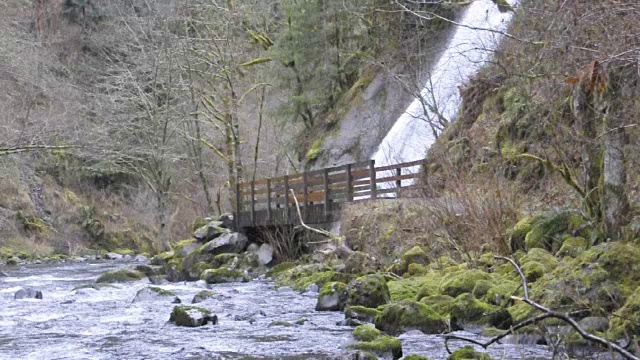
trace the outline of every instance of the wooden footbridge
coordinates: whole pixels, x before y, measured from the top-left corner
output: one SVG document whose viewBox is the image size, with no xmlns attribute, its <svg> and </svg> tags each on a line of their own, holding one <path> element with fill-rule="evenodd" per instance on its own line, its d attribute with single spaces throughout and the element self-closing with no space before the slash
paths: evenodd
<svg viewBox="0 0 640 360">
<path fill-rule="evenodd" d="M 421 175 L 421 168 L 424 164 L 424 160 L 403 163 L 387 166 L 375 167 L 375 161 L 356 163 L 286 176 L 264 179 L 236 184 L 236 207 L 235 219 L 237 228 L 246 228 L 250 227 L 300 224 L 296 206 L 297 201 L 303 220 L 308 224 L 318 224 L 336 221 L 344 203 L 381 198 L 394 198 L 399 197 L 411 190 L 417 189 L 416 181 Z"/>
</svg>

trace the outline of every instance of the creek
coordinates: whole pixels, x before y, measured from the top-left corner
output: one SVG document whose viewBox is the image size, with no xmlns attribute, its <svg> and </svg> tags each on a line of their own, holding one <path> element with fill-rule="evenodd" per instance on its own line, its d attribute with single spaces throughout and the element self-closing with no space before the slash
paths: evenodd
<svg viewBox="0 0 640 360">
<path fill-rule="evenodd" d="M 341 312 L 314 312 L 317 293 L 311 292 L 300 294 L 287 288 L 278 289 L 269 280 L 256 280 L 246 283 L 230 283 L 209 286 L 215 296 L 197 305 L 212 310 L 219 318 L 219 324 L 195 328 L 178 327 L 168 322 L 173 305 L 170 300 L 131 303 L 138 290 L 151 285 L 147 279 L 96 289 L 89 288 L 74 290 L 78 286 L 93 282 L 103 272 L 120 268 L 131 268 L 135 264 L 111 261 L 50 265 L 30 265 L 2 269 L 7 276 L 0 277 L 0 359 L 318 359 L 354 359 L 347 346 L 354 341 L 351 335 L 352 327 L 337 325 L 345 318 Z M 413 331 L 401 336 L 404 354 L 417 353 L 435 360 L 446 359 L 447 355 L 442 336 L 428 335 Z M 490 353 L 497 359 L 548 359 L 549 354 L 545 346 L 504 344 L 492 347 Z M 158 285 L 164 289 L 173 291 L 185 304 L 189 304 L 194 295 L 208 286 L 203 282 L 184 282 Z M 21 287 L 28 287 L 43 291 L 43 299 L 14 300 L 14 295 Z M 452 348 L 460 347 L 462 343 L 452 342 Z"/>
</svg>

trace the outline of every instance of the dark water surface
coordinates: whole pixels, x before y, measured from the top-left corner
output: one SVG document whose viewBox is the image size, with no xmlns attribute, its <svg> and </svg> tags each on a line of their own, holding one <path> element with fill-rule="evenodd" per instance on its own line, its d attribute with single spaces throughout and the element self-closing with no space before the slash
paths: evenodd
<svg viewBox="0 0 640 360">
<path fill-rule="evenodd" d="M 132 263 L 91 263 L 65 264 L 55 266 L 37 265 L 2 269 L 9 276 L 0 278 L 0 359 L 342 359 L 349 352 L 344 349 L 353 341 L 350 327 L 335 325 L 344 318 L 341 312 L 314 312 L 317 293 L 299 294 L 287 288 L 276 289 L 269 281 L 257 281 L 209 286 L 215 297 L 197 305 L 211 310 L 219 316 L 219 325 L 196 328 L 177 327 L 167 322 L 173 306 L 170 301 L 132 302 L 137 291 L 150 285 L 147 279 L 132 283 L 117 284 L 112 288 L 72 290 L 77 286 L 93 282 L 104 271 L 130 267 Z M 416 353 L 435 359 L 447 359 L 442 337 L 411 332 L 402 336 L 404 355 Z M 497 359 L 513 359 L 550 358 L 545 346 L 499 345 L 492 348 L 491 354 Z M 184 303 L 189 303 L 197 292 L 208 287 L 202 282 L 165 284 L 158 287 L 175 292 Z M 43 291 L 43 299 L 13 300 L 14 293 L 21 287 L 30 287 Z M 274 321 L 287 321 L 291 326 L 273 325 Z M 452 349 L 462 345 L 454 342 Z"/>
</svg>

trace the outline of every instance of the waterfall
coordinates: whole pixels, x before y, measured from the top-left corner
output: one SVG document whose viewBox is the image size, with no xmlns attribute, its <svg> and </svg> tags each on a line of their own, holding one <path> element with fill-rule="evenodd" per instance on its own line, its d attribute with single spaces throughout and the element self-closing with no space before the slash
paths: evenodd
<svg viewBox="0 0 640 360">
<path fill-rule="evenodd" d="M 433 132 L 427 121 L 436 117 L 438 113 L 449 121 L 453 120 L 461 103 L 459 87 L 465 84 L 486 62 L 496 48 L 501 37 L 498 32 L 505 31 L 512 16 L 512 12 L 501 13 L 493 0 L 476 0 L 468 6 L 459 23 L 464 26 L 457 26 L 446 47 L 436 64 L 430 69 L 428 83 L 421 92 L 421 98 L 426 100 L 427 107 L 423 110 L 423 104 L 420 98 L 416 98 L 399 118 L 383 140 L 372 158 L 378 166 L 382 166 L 424 159 L 427 151 L 435 140 Z M 410 181 L 403 181 L 403 186 L 410 185 Z M 511 5 L 515 5 L 518 0 L 510 0 Z M 431 111 L 437 108 L 437 112 Z"/>
</svg>

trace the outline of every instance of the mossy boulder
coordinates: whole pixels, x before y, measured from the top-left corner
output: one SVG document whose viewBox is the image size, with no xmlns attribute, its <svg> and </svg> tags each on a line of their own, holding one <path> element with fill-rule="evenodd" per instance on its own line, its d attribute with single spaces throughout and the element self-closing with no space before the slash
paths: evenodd
<svg viewBox="0 0 640 360">
<path fill-rule="evenodd" d="M 562 245 L 560 249 L 557 254 L 558 256 L 563 257 L 568 256 L 574 258 L 585 251 L 589 247 L 589 243 L 585 238 L 581 237 L 568 237 L 563 240 Z"/>
<path fill-rule="evenodd" d="M 428 306 L 438 313 L 444 316 L 448 316 L 450 314 L 452 305 L 455 299 L 447 295 L 432 295 L 421 298 L 420 302 Z"/>
<path fill-rule="evenodd" d="M 532 225 L 531 230 L 526 234 L 525 241 L 526 249 L 531 250 L 529 249 L 539 248 L 547 250 L 553 253 L 558 251 L 562 243 L 562 235 L 568 232 L 571 218 L 571 213 L 567 212 L 552 212 L 539 216 Z"/>
<path fill-rule="evenodd" d="M 471 270 L 466 270 L 460 271 L 448 279 L 443 282 L 440 289 L 442 294 L 450 296 L 454 298 L 462 294 L 468 293 L 472 293 L 477 283 L 481 281 L 493 281 L 492 276 L 484 271 L 473 269 Z"/>
<path fill-rule="evenodd" d="M 174 245 L 172 250 L 175 252 L 175 255 L 182 258 L 186 256 L 190 253 L 198 249 L 201 245 L 194 239 L 186 239 L 178 242 Z"/>
<path fill-rule="evenodd" d="M 403 357 L 403 360 L 430 360 L 427 358 L 416 354 L 413 354 Z"/>
<path fill-rule="evenodd" d="M 388 358 L 399 359 L 402 357 L 402 349 L 400 340 L 390 336 L 381 334 L 372 340 L 359 342 L 349 345 L 348 348 L 358 350 L 369 352 L 378 357 L 388 359 Z M 365 330 L 362 333 L 372 334 Z"/>
<path fill-rule="evenodd" d="M 178 326 L 191 327 L 196 327 L 203 326 L 209 323 L 216 325 L 218 322 L 218 317 L 207 309 L 199 307 L 179 305 L 181 306 L 175 306 L 170 317 L 170 321 L 174 323 Z"/>
<path fill-rule="evenodd" d="M 497 281 L 495 285 L 489 288 L 483 299 L 490 304 L 501 306 L 505 306 L 511 302 L 511 296 L 518 295 L 518 292 L 521 287 L 521 284 L 517 282 L 505 279 L 501 280 L 502 281 Z"/>
<path fill-rule="evenodd" d="M 461 348 L 454 351 L 446 360 L 493 360 L 488 354 L 476 351 L 472 346 L 465 346 Z"/>
<path fill-rule="evenodd" d="M 376 328 L 390 334 L 397 334 L 411 330 L 419 330 L 427 334 L 437 334 L 445 332 L 448 328 L 446 318 L 442 316 L 425 304 L 412 300 L 403 300 L 401 301 L 392 303 L 384 307 L 381 313 L 376 317 L 375 322 Z"/>
<path fill-rule="evenodd" d="M 397 275 L 403 275 L 408 272 L 410 264 L 415 264 L 424 266 L 429 264 L 429 259 L 427 255 L 422 248 L 418 246 L 414 246 L 414 247 L 404 253 L 401 258 L 396 261 L 389 269 L 389 271 Z"/>
<path fill-rule="evenodd" d="M 235 282 L 247 282 L 251 279 L 242 272 L 238 270 L 229 269 L 225 268 L 220 268 L 218 269 L 211 269 L 205 270 L 202 274 L 201 279 L 205 281 L 209 284 L 213 284 Z"/>
<path fill-rule="evenodd" d="M 345 261 L 345 272 L 356 275 L 363 275 L 367 274 L 374 273 L 378 270 L 379 265 L 377 261 L 366 253 L 358 251 L 354 251 Z"/>
<path fill-rule="evenodd" d="M 492 281 L 485 280 L 481 280 L 479 281 L 478 281 L 473 289 L 472 294 L 475 298 L 480 299 L 484 297 L 486 295 L 490 288 L 494 287 L 494 282 Z"/>
<path fill-rule="evenodd" d="M 408 268 L 407 273 L 410 276 L 419 276 L 427 274 L 428 270 L 426 266 L 421 264 L 411 263 L 413 264 L 409 264 Z"/>
<path fill-rule="evenodd" d="M 288 286 L 297 291 L 303 291 L 313 284 L 314 284 L 321 288 L 328 282 L 337 281 L 345 283 L 349 283 L 354 276 L 350 274 L 337 272 L 325 265 L 321 264 L 309 264 L 305 265 L 301 265 L 279 272 L 275 277 L 276 286 Z"/>
<path fill-rule="evenodd" d="M 640 288 L 637 288 L 631 296 L 627 300 L 625 304 L 611 317 L 610 324 L 610 334 L 616 339 L 629 339 L 640 336 Z"/>
<path fill-rule="evenodd" d="M 347 290 L 348 296 L 346 305 L 351 306 L 357 305 L 370 308 L 374 308 L 387 303 L 390 301 L 391 297 L 387 283 L 383 276 L 375 274 L 363 276 L 352 281 L 348 285 Z"/>
<path fill-rule="evenodd" d="M 370 325 L 360 325 L 354 329 L 352 334 L 355 339 L 359 341 L 373 341 L 378 337 L 382 335 L 381 331 Z"/>
<path fill-rule="evenodd" d="M 408 299 L 412 299 L 419 300 L 419 296 L 426 296 L 438 293 L 438 289 L 440 285 L 440 281 L 442 276 L 439 272 L 431 271 L 423 276 L 418 276 L 388 281 L 388 285 L 392 301 L 398 301 Z"/>
<path fill-rule="evenodd" d="M 452 330 L 462 330 L 480 327 L 495 327 L 501 329 L 508 329 L 513 323 L 513 319 L 509 311 L 501 307 L 491 305 L 475 298 L 470 294 L 463 294 L 456 298 L 451 307 L 450 323 Z"/>
<path fill-rule="evenodd" d="M 201 290 L 196 294 L 192 300 L 192 304 L 203 302 L 207 300 L 208 299 L 213 298 L 214 295 L 212 291 L 206 290 Z"/>
<path fill-rule="evenodd" d="M 344 309 L 347 298 L 347 293 L 346 291 L 347 285 L 341 282 L 329 282 L 324 285 L 321 290 L 319 294 L 315 309 L 317 311 L 340 311 Z"/>
<path fill-rule="evenodd" d="M 511 252 L 515 252 L 520 249 L 525 249 L 525 239 L 527 234 L 531 231 L 533 224 L 537 219 L 537 216 L 530 215 L 524 217 L 517 222 L 512 228 L 507 231 L 506 237 L 509 241 Z"/>
<path fill-rule="evenodd" d="M 175 257 L 175 252 L 173 251 L 168 251 L 160 254 L 156 255 L 151 258 L 150 263 L 152 265 L 161 266 L 166 265 L 169 261 Z"/>
<path fill-rule="evenodd" d="M 135 266 L 135 270 L 144 273 L 147 277 L 164 275 L 163 274 L 163 270 L 162 266 L 154 265 L 142 264 Z"/>
<path fill-rule="evenodd" d="M 235 268 L 241 260 L 241 255 L 234 253 L 220 253 L 222 254 L 215 255 L 211 254 L 213 257 L 211 261 L 211 268 L 218 268 L 224 266 L 228 267 Z"/>
<path fill-rule="evenodd" d="M 143 273 L 136 271 L 129 270 L 123 269 L 124 270 L 119 270 L 107 272 L 103 273 L 96 281 L 96 283 L 110 283 L 127 282 L 138 281 L 142 279 L 144 275 Z"/>
<path fill-rule="evenodd" d="M 375 319 L 381 312 L 380 310 L 376 309 L 360 306 L 354 305 L 356 306 L 347 306 L 344 311 L 345 319 L 350 321 L 352 323 L 373 323 Z"/>
<path fill-rule="evenodd" d="M 136 294 L 132 302 L 134 303 L 138 302 L 155 301 L 176 301 L 177 298 L 174 292 L 157 287 L 146 287 L 139 290 Z"/>
<path fill-rule="evenodd" d="M 267 275 L 268 277 L 272 277 L 276 276 L 282 272 L 293 268 L 297 265 L 293 262 L 282 262 L 272 267 L 268 270 Z"/>
</svg>

